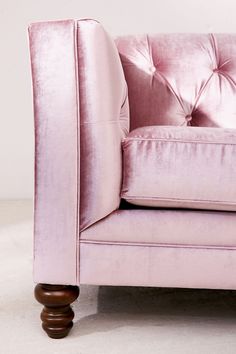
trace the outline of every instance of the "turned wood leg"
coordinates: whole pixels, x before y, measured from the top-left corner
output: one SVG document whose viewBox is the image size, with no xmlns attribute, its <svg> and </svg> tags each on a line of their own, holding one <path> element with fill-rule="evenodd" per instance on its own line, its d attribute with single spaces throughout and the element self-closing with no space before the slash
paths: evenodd
<svg viewBox="0 0 236 354">
<path fill-rule="evenodd" d="M 50 285 L 46 284 L 38 284 L 35 288 L 35 297 L 39 303 L 43 304 L 44 307 L 41 313 L 42 326 L 50 338 L 62 338 L 68 335 L 69 332 L 73 325 L 72 321 L 74 317 L 74 313 L 70 305 L 72 303 L 76 300 L 79 295 L 79 288 L 76 286 Z"/>
</svg>

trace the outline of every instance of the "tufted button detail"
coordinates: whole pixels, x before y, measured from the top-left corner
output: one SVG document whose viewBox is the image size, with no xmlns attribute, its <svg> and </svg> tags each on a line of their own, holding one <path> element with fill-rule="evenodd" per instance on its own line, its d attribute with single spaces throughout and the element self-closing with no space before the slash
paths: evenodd
<svg viewBox="0 0 236 354">
<path fill-rule="evenodd" d="M 220 70 L 218 68 L 214 68 L 213 71 L 214 73 L 218 73 Z"/>
<path fill-rule="evenodd" d="M 150 67 L 150 71 L 153 75 L 156 71 L 156 68 L 153 66 Z"/>
<path fill-rule="evenodd" d="M 186 121 L 189 122 L 192 120 L 192 116 L 193 115 L 189 114 L 185 116 Z"/>
</svg>

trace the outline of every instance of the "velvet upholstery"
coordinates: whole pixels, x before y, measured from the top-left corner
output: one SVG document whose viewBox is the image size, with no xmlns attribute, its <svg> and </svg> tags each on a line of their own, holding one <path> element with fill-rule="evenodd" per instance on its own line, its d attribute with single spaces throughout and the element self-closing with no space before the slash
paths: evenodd
<svg viewBox="0 0 236 354">
<path fill-rule="evenodd" d="M 81 232 L 80 239 L 81 242 L 121 244 L 130 245 L 172 245 L 198 247 L 211 247 L 215 248 L 220 247 L 236 247 L 236 212 L 230 212 L 210 211 L 204 210 L 162 209 L 150 208 L 142 209 L 138 208 L 122 209 L 115 211 L 108 216 Z"/>
<path fill-rule="evenodd" d="M 228 128 L 236 128 L 236 102 L 235 98 L 236 92 L 236 34 L 153 34 L 151 35 L 127 36 L 121 37 L 116 40 L 128 85 L 131 119 L 131 130 L 141 126 L 162 125 L 175 125 L 208 126 Z"/>
<path fill-rule="evenodd" d="M 231 289 L 236 290 L 235 271 L 236 273 L 236 248 L 230 248 L 224 249 L 208 248 L 186 247 L 166 247 L 155 245 L 148 245 L 119 244 L 115 245 L 108 243 L 91 243 L 82 241 L 80 245 L 80 278 L 81 284 L 109 285 L 132 286 L 147 286 L 170 287 L 198 288 L 219 289 Z"/>
<path fill-rule="evenodd" d="M 90 19 L 77 21 L 72 20 L 36 23 L 30 26 L 29 31 L 34 96 L 35 138 L 35 244 L 34 280 L 38 282 L 75 284 L 79 282 L 79 272 L 77 272 L 79 257 L 76 246 L 79 231 L 107 215 L 119 207 L 122 172 L 122 164 L 121 141 L 129 131 L 129 110 L 127 94 L 127 87 L 117 49 L 113 41 L 98 22 Z"/>
<path fill-rule="evenodd" d="M 121 141 L 129 131 L 129 111 L 127 95 L 127 87 L 124 76 L 117 49 L 113 41 L 97 21 L 89 20 L 78 21 L 78 45 L 80 113 L 80 138 L 81 142 L 80 163 L 80 212 L 78 216 L 80 220 L 80 229 L 83 229 L 91 224 L 107 215 L 115 209 L 119 208 L 122 171 Z"/>
<path fill-rule="evenodd" d="M 34 281 L 40 283 L 69 285 L 89 284 L 194 287 L 236 289 L 235 213 L 223 211 L 155 209 L 131 206 L 127 209 L 120 208 L 122 176 L 122 143 L 129 131 L 129 105 L 131 116 L 131 130 L 144 126 L 161 125 L 216 127 L 236 129 L 236 108 L 235 91 L 236 69 L 236 35 L 177 34 L 121 37 L 115 43 L 97 21 L 87 19 L 44 22 L 31 25 L 29 29 L 33 84 L 35 126 L 35 221 L 34 244 Z M 199 130 L 200 136 L 214 139 L 214 144 L 209 144 L 209 153 L 222 178 L 221 183 L 214 181 L 218 197 L 229 196 L 228 185 L 234 192 L 232 179 L 223 180 L 230 169 L 229 161 L 233 158 L 234 144 L 223 144 L 222 132 Z M 191 157 L 205 161 L 200 147 Z M 193 196 L 197 197 L 187 179 L 187 188 Z M 173 155 L 180 157 L 180 142 Z M 201 165 L 197 159 L 194 178 L 198 176 L 197 166 Z M 162 152 L 166 154 L 167 144 L 162 143 Z M 217 138 L 220 145 L 213 151 Z M 187 156 L 187 151 L 182 152 L 181 159 Z M 235 167 L 232 163 L 230 171 L 234 174 Z M 141 150 L 136 159 L 143 158 Z M 168 156 L 167 164 L 175 156 Z M 194 138 L 188 130 L 189 138 Z M 179 159 L 179 167 L 184 162 Z M 218 159 L 222 152 L 222 160 Z"/>
<path fill-rule="evenodd" d="M 61 22 L 40 23 L 31 25 L 29 29 L 34 99 L 35 133 L 35 181 L 34 244 L 34 281 L 55 284 L 76 284 L 77 280 L 77 246 L 77 197 L 79 192 L 78 187 L 78 145 L 77 126 L 78 104 L 76 68 L 77 64 L 76 53 L 76 27 L 74 21 L 59 21 Z"/>
<path fill-rule="evenodd" d="M 137 205 L 157 207 L 172 207 L 236 211 L 236 185 L 235 181 L 236 171 L 236 129 L 160 126 L 151 126 L 134 129 L 123 141 L 123 183 L 121 196 L 129 202 Z"/>
</svg>

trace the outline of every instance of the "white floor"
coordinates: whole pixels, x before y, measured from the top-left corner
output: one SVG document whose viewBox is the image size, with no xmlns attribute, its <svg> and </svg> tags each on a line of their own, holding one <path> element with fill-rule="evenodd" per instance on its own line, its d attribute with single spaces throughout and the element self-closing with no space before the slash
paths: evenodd
<svg viewBox="0 0 236 354">
<path fill-rule="evenodd" d="M 39 353 L 48 354 L 130 354 L 174 353 L 189 354 L 236 354 L 236 292 L 178 289 L 167 289 L 82 286 L 79 301 L 73 305 L 76 314 L 74 328 L 67 338 L 59 340 L 53 340 L 47 337 L 41 329 L 39 317 L 41 306 L 33 298 L 32 263 L 32 203 L 28 201 L 0 202 L 0 354 L 35 354 Z"/>
</svg>

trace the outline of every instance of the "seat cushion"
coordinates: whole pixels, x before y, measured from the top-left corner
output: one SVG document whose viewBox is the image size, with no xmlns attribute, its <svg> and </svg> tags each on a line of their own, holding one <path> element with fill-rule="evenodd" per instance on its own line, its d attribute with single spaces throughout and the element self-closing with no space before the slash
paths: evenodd
<svg viewBox="0 0 236 354">
<path fill-rule="evenodd" d="M 137 129 L 131 132 L 123 142 L 123 182 L 121 196 L 130 203 L 138 205 L 156 207 L 170 207 L 236 211 L 236 129 L 206 128 L 192 127 L 150 126 Z"/>
</svg>

